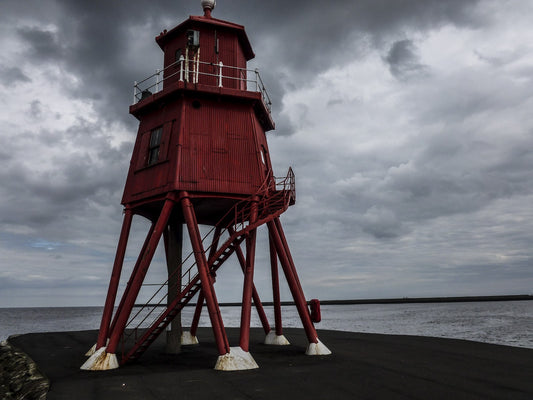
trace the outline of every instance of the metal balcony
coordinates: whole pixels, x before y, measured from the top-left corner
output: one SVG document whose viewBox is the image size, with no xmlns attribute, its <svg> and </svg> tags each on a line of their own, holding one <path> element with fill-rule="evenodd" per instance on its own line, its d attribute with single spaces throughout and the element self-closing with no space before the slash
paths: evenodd
<svg viewBox="0 0 533 400">
<path fill-rule="evenodd" d="M 157 71 L 153 74 L 138 82 L 134 81 L 133 104 L 135 104 L 145 97 L 161 91 L 166 83 L 170 80 L 177 80 L 181 82 L 199 83 L 203 83 L 208 80 L 210 85 L 214 85 L 220 87 L 235 87 L 242 90 L 261 93 L 263 101 L 269 113 L 271 112 L 271 101 L 264 84 L 257 69 L 253 70 L 225 65 L 221 62 L 217 63 L 202 62 L 197 59 L 187 59 L 181 56 L 179 60 L 163 69 Z"/>
</svg>

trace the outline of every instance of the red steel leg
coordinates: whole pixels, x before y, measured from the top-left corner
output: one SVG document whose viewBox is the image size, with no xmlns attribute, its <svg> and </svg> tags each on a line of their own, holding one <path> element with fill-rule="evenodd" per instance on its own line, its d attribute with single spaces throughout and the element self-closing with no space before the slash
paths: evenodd
<svg viewBox="0 0 533 400">
<path fill-rule="evenodd" d="M 147 272 L 158 243 L 164 230 L 166 227 L 172 210 L 174 206 L 174 201 L 167 199 L 160 214 L 145 251 L 139 264 L 138 270 L 133 279 L 130 289 L 124 302 L 122 312 L 118 316 L 115 328 L 111 334 L 109 343 L 106 352 L 114 354 L 118 346 L 120 338 L 124 330 L 138 294 L 145 276 Z"/>
<path fill-rule="evenodd" d="M 201 290 L 198 297 L 194 315 L 193 314 L 193 319 L 191 324 L 190 333 L 192 336 L 196 336 L 197 331 L 205 297 Z M 217 248 L 220 236 L 221 229 L 217 226 L 213 235 L 212 243 L 210 247 L 210 254 L 208 259 L 211 259 L 215 253 Z"/>
<path fill-rule="evenodd" d="M 271 329 L 268 320 L 261 301 L 257 291 L 255 285 L 253 285 L 252 290 L 252 296 L 254 305 L 257 311 L 264 330 L 266 335 Z M 236 250 L 235 251 L 237 255 L 239 262 L 244 274 L 246 267 L 246 261 L 244 255 L 240 246 L 236 246 Z M 232 230 L 230 233 L 233 234 Z"/>
<path fill-rule="evenodd" d="M 205 297 L 215 338 L 220 355 L 224 355 L 230 352 L 229 342 L 226 335 L 219 307 L 216 298 L 205 255 L 197 222 L 192 203 L 188 197 L 184 196 L 181 201 L 184 216 L 195 257 L 200 277 L 202 287 L 202 291 Z"/>
<path fill-rule="evenodd" d="M 113 320 L 111 324 L 110 330 L 111 334 L 114 330 L 118 317 L 122 312 L 125 300 L 128 296 L 134 276 L 137 274 L 142 257 L 145 252 L 155 227 L 155 224 L 152 223 L 144 242 L 135 265 L 131 273 L 130 278 L 128 281 L 120 302 L 115 313 Z"/>
<path fill-rule="evenodd" d="M 296 272 L 295 264 L 292 258 L 292 256 L 282 227 L 281 222 L 278 217 L 273 220 L 276 226 L 282 242 L 290 265 L 297 283 L 299 287 L 302 294 L 303 294 L 303 290 Z"/>
<path fill-rule="evenodd" d="M 190 332 L 192 336 L 196 336 L 198 326 L 205 298 L 203 294 L 204 293 L 200 291 L 198 297 L 196 306 L 195 311 L 191 325 Z"/>
<path fill-rule="evenodd" d="M 279 281 L 278 268 L 276 248 L 271 235 L 269 233 L 269 245 L 270 251 L 271 271 L 272 280 L 273 298 L 273 302 L 275 322 L 275 332 L 277 336 L 281 336 L 283 334 L 282 325 L 281 303 L 280 294 Z"/>
<path fill-rule="evenodd" d="M 126 209 L 125 213 L 118 245 L 115 258 L 109 285 L 98 337 L 97 341 L 96 350 L 104 346 L 105 346 L 109 333 L 110 324 L 116 298 L 125 254 L 133 215 L 131 209 Z"/>
<path fill-rule="evenodd" d="M 256 237 L 256 229 L 252 229 L 248 234 L 246 241 L 246 267 L 244 273 L 243 295 L 242 300 L 240 335 L 240 348 L 248 353 L 249 347 L 249 338 L 251 314 L 251 307 L 253 287 L 253 279 L 255 255 Z M 258 211 L 257 206 L 257 200 L 253 201 L 251 208 L 250 223 L 251 225 L 257 218 Z"/>
<path fill-rule="evenodd" d="M 309 315 L 306 302 L 297 277 L 295 269 L 291 264 L 288 252 L 288 247 L 283 242 L 279 231 L 274 221 L 269 221 L 268 223 L 269 232 L 272 237 L 285 275 L 299 314 L 301 320 L 308 339 L 310 343 L 318 343 L 318 336 Z"/>
</svg>

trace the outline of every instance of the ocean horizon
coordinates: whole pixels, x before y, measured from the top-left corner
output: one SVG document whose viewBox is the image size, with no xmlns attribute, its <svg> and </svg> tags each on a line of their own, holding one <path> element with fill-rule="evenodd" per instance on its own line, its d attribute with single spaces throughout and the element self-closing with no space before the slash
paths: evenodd
<svg viewBox="0 0 533 400">
<path fill-rule="evenodd" d="M 533 348 L 533 301 L 516 301 L 487 301 L 473 302 L 366 304 L 339 304 L 322 306 L 322 321 L 316 325 L 316 329 L 338 330 L 355 332 L 438 337 L 469 340 L 518 347 Z M 0 308 L 0 340 L 4 340 L 13 335 L 40 332 L 56 332 L 98 329 L 103 308 L 95 306 L 87 307 L 42 307 Z M 240 306 L 226 306 L 221 308 L 224 325 L 228 327 L 239 327 L 240 315 Z M 302 327 L 296 308 L 290 304 L 282 307 L 284 327 Z M 195 307 L 186 307 L 182 312 L 182 322 L 184 326 L 189 326 Z M 210 326 L 208 315 L 204 310 L 200 320 L 200 326 Z M 252 313 L 252 326 L 261 327 L 257 313 Z M 273 308 L 266 305 L 265 310 L 269 319 L 273 323 Z"/>
</svg>

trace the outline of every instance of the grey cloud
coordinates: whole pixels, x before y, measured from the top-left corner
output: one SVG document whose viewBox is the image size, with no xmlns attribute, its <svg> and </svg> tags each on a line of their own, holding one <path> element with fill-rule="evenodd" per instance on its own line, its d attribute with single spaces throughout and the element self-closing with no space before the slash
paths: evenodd
<svg viewBox="0 0 533 400">
<path fill-rule="evenodd" d="M 385 239 L 398 237 L 402 233 L 406 233 L 402 226 L 401 222 L 397 218 L 395 214 L 391 210 L 373 206 L 364 213 L 362 221 L 362 227 L 363 231 L 372 235 L 378 239 Z"/>
<path fill-rule="evenodd" d="M 67 142 L 76 144 L 79 150 L 62 154 L 54 151 L 51 161 L 51 167 L 46 167 L 40 171 L 28 169 L 18 161 L 24 156 L 25 146 L 19 145 L 18 140 L 27 140 L 27 135 L 16 136 L 8 145 L 7 152 L 13 156 L 0 172 L 0 179 L 3 183 L 4 198 L 0 205 L 0 222 L 32 227 L 53 223 L 66 216 L 73 215 L 84 209 L 93 212 L 97 206 L 112 206 L 120 210 L 120 196 L 125 177 L 125 172 L 132 144 L 125 144 L 118 148 L 112 146 L 109 139 L 109 134 L 99 126 L 80 120 L 78 124 L 62 132 L 51 132 L 41 131 L 37 136 L 44 153 L 49 146 L 58 147 L 66 146 Z M 89 156 L 88 149 L 95 153 L 96 157 Z"/>
<path fill-rule="evenodd" d="M 19 83 L 31 82 L 31 80 L 20 68 L 16 67 L 11 67 L 0 65 L 0 82 L 3 86 L 8 87 L 15 85 Z"/>
<path fill-rule="evenodd" d="M 427 68 L 419 62 L 414 43 L 410 40 L 406 39 L 394 42 L 384 60 L 388 63 L 391 74 L 397 78 L 403 80 L 418 76 L 423 75 L 427 72 Z"/>
<path fill-rule="evenodd" d="M 280 111 L 280 101 L 284 93 L 325 68 L 353 58 L 355 52 L 365 53 L 369 38 L 372 46 L 380 46 L 384 37 L 407 25 L 422 29 L 430 29 L 449 22 L 460 25 L 475 25 L 479 23 L 471 8 L 478 1 L 409 1 L 395 2 L 366 0 L 355 2 L 343 0 L 310 4 L 304 1 L 287 2 L 279 0 L 260 3 L 238 0 L 219 4 L 214 14 L 218 18 L 231 20 L 245 25 L 258 55 L 258 63 L 273 98 L 275 112 Z M 195 2 L 185 4 L 168 0 L 156 3 L 139 0 L 126 3 L 97 1 L 62 1 L 53 2 L 57 10 L 55 17 L 49 15 L 43 22 L 57 25 L 57 33 L 41 28 L 19 28 L 19 34 L 31 45 L 35 58 L 45 60 L 52 59 L 80 77 L 80 86 L 72 90 L 72 96 L 92 99 L 101 114 L 107 121 L 120 120 L 133 130 L 137 124 L 126 112 L 131 100 L 132 82 L 143 78 L 162 64 L 162 54 L 152 39 L 163 29 L 171 28 L 189 14 L 201 14 L 200 6 Z M 293 82 L 283 77 L 282 68 L 290 68 Z"/>
<path fill-rule="evenodd" d="M 23 27 L 16 29 L 19 35 L 31 48 L 25 53 L 33 59 L 40 62 L 60 59 L 63 53 L 63 49 L 58 37 L 54 32 L 48 30 L 44 30 L 37 27 Z"/>
<path fill-rule="evenodd" d="M 30 110 L 29 108 L 30 113 L 33 118 L 39 118 L 42 114 L 42 104 L 39 100 L 35 100 L 30 103 Z"/>
<path fill-rule="evenodd" d="M 404 267 L 407 284 L 386 289 L 400 295 L 435 291 L 435 283 L 459 283 L 471 271 L 475 278 L 506 279 L 499 261 L 475 264 L 487 243 L 516 248 L 522 259 L 509 261 L 509 268 L 525 280 L 531 275 L 529 208 L 509 199 L 531 196 L 532 181 L 533 143 L 519 130 L 528 128 L 529 114 L 516 113 L 530 96 L 529 86 L 503 79 L 494 84 L 490 74 L 483 76 L 473 69 L 439 81 L 438 77 L 428 76 L 431 85 L 408 81 L 410 91 L 396 112 L 411 119 L 409 136 L 400 133 L 401 144 L 395 142 L 367 153 L 358 150 L 356 155 L 326 154 L 318 143 L 305 143 L 305 148 L 292 148 L 287 138 L 280 138 L 279 150 L 270 142 L 275 164 L 294 165 L 297 177 L 298 202 L 282 218 L 303 281 L 316 279 L 327 270 L 339 283 L 341 272 L 347 282 L 369 282 L 360 276 L 372 276 L 373 284 L 363 289 L 340 284 L 325 297 L 354 297 L 363 292 L 374 298 L 380 271 L 399 274 Z M 162 53 L 153 39 L 161 30 L 171 28 L 191 14 L 201 14 L 199 2 L 123 2 L 63 0 L 33 2 L 36 8 L 49 3 L 55 12 L 31 13 L 18 4 L 15 19 L 25 17 L 22 26 L 0 15 L 29 49 L 19 64 L 2 67 L 0 81 L 3 85 L 30 82 L 25 70 L 48 63 L 76 77 L 77 87 L 65 88 L 71 97 L 90 101 L 98 113 L 95 122 L 80 118 L 72 127 L 51 131 L 20 132 L 26 142 L 17 137 L 2 146 L 0 222 L 30 228 L 51 242 L 92 241 L 101 252 L 93 264 L 108 271 L 120 229 L 120 197 L 132 148 L 131 140 L 113 147 L 109 121 L 119 122 L 130 128 L 132 141 L 138 122 L 126 112 L 131 99 L 131 84 L 162 65 Z M 272 97 L 277 130 L 271 137 L 292 135 L 295 129 L 286 115 L 279 116 L 284 95 L 305 85 L 330 66 L 339 66 L 370 54 L 381 54 L 393 74 L 400 78 L 426 72 L 418 57 L 414 41 L 397 39 L 423 37 L 425 32 L 445 26 L 479 28 L 488 23 L 474 7 L 478 1 L 413 0 L 409 1 L 338 1 L 315 3 L 296 1 L 253 2 L 240 0 L 220 2 L 213 16 L 244 24 L 257 55 L 256 62 Z M 24 167 L 26 145 L 65 150 L 64 154 L 55 151 L 52 168 Z M 63 255 L 62 267 L 69 271 L 83 268 L 62 245 L 60 254 L 49 254 L 50 266 L 60 263 L 54 258 Z M 47 112 L 46 104 L 31 101 L 24 108 L 34 121 Z M 298 108 L 299 120 L 305 122 L 312 112 L 307 103 Z M 500 142 L 490 131 L 505 129 L 508 139 Z M 342 110 L 342 98 L 331 97 L 329 105 Z M 506 62 L 491 62 L 488 51 L 485 64 L 497 69 Z M 453 257 L 453 267 L 428 269 L 428 265 L 447 265 Z M 356 143 L 358 126 L 349 126 L 354 132 L 351 145 Z M 108 272 L 97 271 L 104 284 Z M 304 288 L 322 290 L 319 283 Z M 42 281 L 35 286 L 53 287 Z M 22 2 L 6 1 L 8 7 Z M 494 237 L 484 242 L 488 231 Z M 420 281 L 433 283 L 421 288 Z M 386 119 L 388 115 L 376 115 L 376 119 Z M 521 77 L 529 78 L 524 68 Z M 507 111 L 513 118 L 503 118 Z M 508 213 L 508 220 L 498 221 Z M 378 270 L 385 263 L 391 267 Z"/>
</svg>

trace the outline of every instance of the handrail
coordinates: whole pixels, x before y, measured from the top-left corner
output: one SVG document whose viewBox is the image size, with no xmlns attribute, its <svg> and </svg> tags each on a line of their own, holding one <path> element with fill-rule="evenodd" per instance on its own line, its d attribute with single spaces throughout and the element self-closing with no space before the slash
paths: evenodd
<svg viewBox="0 0 533 400">
<path fill-rule="evenodd" d="M 140 81 L 134 81 L 133 102 L 134 105 L 146 96 L 154 94 L 162 90 L 163 83 L 169 79 L 178 76 L 180 82 L 187 82 L 198 83 L 200 76 L 216 77 L 217 87 L 223 87 L 224 81 L 232 80 L 244 83 L 245 91 L 251 91 L 261 93 L 263 101 L 268 111 L 271 112 L 271 108 L 272 102 L 257 68 L 253 70 L 250 69 L 226 65 L 221 62 L 216 63 L 201 61 L 196 58 L 193 59 L 185 58 L 182 54 L 178 60 L 163 69 L 157 69 L 155 73 Z M 211 73 L 199 70 L 201 65 L 214 67 L 215 72 Z M 228 75 L 227 70 L 232 71 L 237 71 L 237 76 Z M 172 72 L 171 68 L 179 68 L 177 72 Z"/>
</svg>

